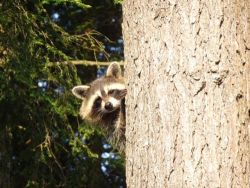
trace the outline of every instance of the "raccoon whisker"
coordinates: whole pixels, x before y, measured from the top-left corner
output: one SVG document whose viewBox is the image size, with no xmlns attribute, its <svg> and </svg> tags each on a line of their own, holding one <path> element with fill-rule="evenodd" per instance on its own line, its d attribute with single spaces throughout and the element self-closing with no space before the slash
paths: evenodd
<svg viewBox="0 0 250 188">
<path fill-rule="evenodd" d="M 103 118 L 104 114 L 102 110 L 100 109 L 96 109 L 95 113 L 96 111 L 95 115 L 99 120 Z"/>
<path fill-rule="evenodd" d="M 99 117 L 102 119 L 105 114 L 106 113 L 104 113 L 101 111 L 100 110 Z"/>
</svg>

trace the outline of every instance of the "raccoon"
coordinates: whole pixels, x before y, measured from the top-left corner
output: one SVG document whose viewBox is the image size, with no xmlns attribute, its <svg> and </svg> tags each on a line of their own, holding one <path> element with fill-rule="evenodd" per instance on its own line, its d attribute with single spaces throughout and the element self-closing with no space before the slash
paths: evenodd
<svg viewBox="0 0 250 188">
<path fill-rule="evenodd" d="M 80 110 L 80 116 L 85 120 L 94 124 L 101 126 L 104 130 L 106 134 L 108 139 L 114 147 L 124 154 L 125 144 L 125 97 L 127 92 L 124 80 L 120 66 L 118 63 L 113 63 L 109 65 L 105 75 L 104 76 L 95 80 L 88 85 L 84 85 L 76 86 L 72 89 L 72 93 L 78 98 L 82 100 L 82 104 Z"/>
</svg>

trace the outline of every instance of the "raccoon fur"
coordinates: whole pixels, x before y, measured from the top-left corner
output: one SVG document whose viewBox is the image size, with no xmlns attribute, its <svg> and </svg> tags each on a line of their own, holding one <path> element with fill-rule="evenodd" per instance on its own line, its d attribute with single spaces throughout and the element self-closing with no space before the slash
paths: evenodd
<svg viewBox="0 0 250 188">
<path fill-rule="evenodd" d="M 109 142 L 117 149 L 122 153 L 124 153 L 125 147 L 125 98 L 127 91 L 125 87 L 124 79 L 122 73 L 119 63 L 113 63 L 109 65 L 106 74 L 102 77 L 97 79 L 87 85 L 76 86 L 72 89 L 72 93 L 78 98 L 82 100 L 82 104 L 80 110 L 80 116 L 85 120 L 94 124 L 101 126 L 104 130 L 107 136 Z"/>
</svg>

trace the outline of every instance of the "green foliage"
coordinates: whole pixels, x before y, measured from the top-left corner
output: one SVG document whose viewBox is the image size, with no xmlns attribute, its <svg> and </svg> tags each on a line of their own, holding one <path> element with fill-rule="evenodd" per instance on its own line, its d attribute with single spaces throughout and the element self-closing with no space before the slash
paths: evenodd
<svg viewBox="0 0 250 188">
<path fill-rule="evenodd" d="M 117 4 L 122 4 L 123 0 L 114 0 L 114 3 Z"/>
<path fill-rule="evenodd" d="M 43 0 L 42 3 L 45 4 L 50 4 L 48 5 L 53 4 L 58 5 L 62 4 L 66 5 L 64 4 L 69 4 L 77 6 L 80 8 L 84 9 L 91 8 L 91 6 L 86 4 L 79 0 Z"/>
<path fill-rule="evenodd" d="M 94 59 L 99 52 L 105 53 L 103 44 L 98 39 L 106 38 L 90 25 L 82 27 L 77 24 L 70 30 L 65 29 L 60 23 L 54 23 L 49 14 L 49 8 L 53 7 L 70 5 L 77 9 L 89 10 L 92 6 L 86 4 L 78 0 L 65 1 L 45 0 L 41 1 L 17 0 L 5 0 L 0 5 L 0 123 L 0 141 L 0 165 L 0 187 L 100 187 L 112 187 L 116 185 L 107 181 L 100 169 L 103 136 L 101 132 L 85 124 L 78 119 L 78 113 L 79 103 L 72 97 L 71 88 L 81 82 L 77 75 L 78 71 L 75 66 L 62 62 L 72 59 Z M 114 168 L 120 170 L 124 167 L 114 164 Z M 90 73 L 82 71 L 87 78 Z M 74 33 L 73 28 L 79 28 Z"/>
</svg>

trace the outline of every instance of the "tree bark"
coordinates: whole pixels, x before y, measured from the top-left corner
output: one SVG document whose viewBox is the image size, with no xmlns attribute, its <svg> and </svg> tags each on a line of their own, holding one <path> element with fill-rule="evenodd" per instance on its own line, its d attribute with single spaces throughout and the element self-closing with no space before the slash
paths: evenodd
<svg viewBox="0 0 250 188">
<path fill-rule="evenodd" d="M 217 1 L 219 0 L 195 0 L 189 1 L 161 0 L 155 1 L 125 0 L 123 8 L 124 19 L 123 24 L 125 51 L 125 74 L 128 86 L 128 92 L 126 102 L 126 175 L 128 187 L 143 188 L 150 187 L 155 188 L 178 187 L 250 187 L 250 83 L 250 0 Z"/>
</svg>

